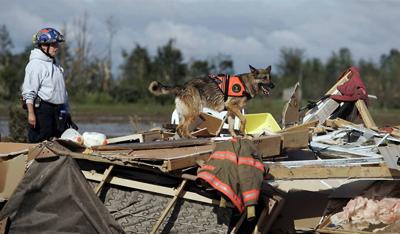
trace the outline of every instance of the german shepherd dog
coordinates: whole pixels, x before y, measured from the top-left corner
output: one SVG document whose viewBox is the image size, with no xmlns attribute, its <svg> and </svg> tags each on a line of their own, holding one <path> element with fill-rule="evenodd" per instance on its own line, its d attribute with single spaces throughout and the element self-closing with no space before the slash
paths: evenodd
<svg viewBox="0 0 400 234">
<path fill-rule="evenodd" d="M 228 110 L 228 116 L 229 131 L 232 136 L 237 136 L 234 130 L 234 119 L 236 115 L 240 120 L 240 132 L 245 135 L 246 118 L 240 112 L 245 106 L 248 100 L 254 97 L 261 92 L 267 97 L 274 86 L 271 79 L 271 65 L 264 69 L 257 69 L 249 65 L 250 73 L 236 75 L 242 83 L 245 89 L 245 95 L 240 97 L 232 96 L 225 96 L 214 79 L 207 77 L 194 79 L 181 86 L 165 86 L 156 81 L 152 81 L 149 86 L 149 91 L 155 95 L 172 94 L 176 95 L 175 101 L 176 107 L 180 120 L 177 130 L 178 135 L 185 138 L 193 138 L 189 131 L 189 125 L 196 120 L 203 108 L 205 107 L 219 111 Z"/>
</svg>

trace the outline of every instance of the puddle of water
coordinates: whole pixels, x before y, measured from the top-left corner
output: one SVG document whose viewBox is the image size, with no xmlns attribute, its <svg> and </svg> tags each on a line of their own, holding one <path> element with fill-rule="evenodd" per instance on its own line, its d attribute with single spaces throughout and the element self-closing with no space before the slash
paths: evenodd
<svg viewBox="0 0 400 234">
<path fill-rule="evenodd" d="M 77 126 L 78 125 L 80 133 L 87 132 L 97 132 L 102 133 L 109 137 L 112 136 L 122 136 L 136 133 L 137 132 L 146 131 L 156 127 L 161 127 L 163 123 L 149 122 L 138 122 L 137 130 L 128 122 L 123 121 L 113 122 L 106 122 L 102 121 L 98 123 L 94 122 L 86 122 L 82 121 L 80 122 L 76 121 Z M 9 134 L 8 119 L 0 116 L 0 131 L 1 137 L 7 137 Z"/>
</svg>

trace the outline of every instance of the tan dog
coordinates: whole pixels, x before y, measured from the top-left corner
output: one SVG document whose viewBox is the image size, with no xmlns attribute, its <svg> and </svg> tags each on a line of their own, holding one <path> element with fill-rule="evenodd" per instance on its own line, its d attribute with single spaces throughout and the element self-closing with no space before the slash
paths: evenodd
<svg viewBox="0 0 400 234">
<path fill-rule="evenodd" d="M 177 128 L 177 133 L 182 137 L 192 137 L 189 131 L 189 125 L 196 120 L 203 108 L 205 107 L 219 111 L 228 110 L 228 117 L 229 131 L 232 136 L 236 136 L 234 129 L 234 119 L 236 115 L 240 120 L 240 132 L 245 135 L 246 118 L 240 112 L 245 106 L 248 100 L 252 98 L 262 91 L 263 95 L 269 95 L 270 90 L 275 86 L 271 80 L 271 65 L 264 69 L 256 69 L 249 64 L 251 72 L 233 76 L 242 82 L 240 85 L 232 85 L 233 92 L 243 91 L 241 96 L 232 96 L 224 94 L 220 87 L 220 81 L 214 77 L 210 77 L 194 79 L 181 86 L 175 86 L 173 87 L 165 86 L 156 81 L 151 82 L 149 86 L 149 91 L 155 95 L 170 94 L 176 94 L 175 100 L 176 108 L 180 118 L 180 122 Z"/>
</svg>

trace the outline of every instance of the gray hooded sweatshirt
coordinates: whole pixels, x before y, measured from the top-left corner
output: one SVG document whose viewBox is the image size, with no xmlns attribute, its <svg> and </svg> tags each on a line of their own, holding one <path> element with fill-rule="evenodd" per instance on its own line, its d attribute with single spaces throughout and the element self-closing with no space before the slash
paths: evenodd
<svg viewBox="0 0 400 234">
<path fill-rule="evenodd" d="M 43 100 L 50 103 L 55 104 L 67 104 L 67 95 L 64 78 L 64 72 L 61 66 L 53 61 L 53 59 L 44 54 L 40 49 L 36 48 L 31 51 L 29 62 L 26 67 L 24 81 L 22 87 L 22 95 L 24 100 L 28 103 L 33 103 L 35 98 L 38 96 Z"/>
</svg>

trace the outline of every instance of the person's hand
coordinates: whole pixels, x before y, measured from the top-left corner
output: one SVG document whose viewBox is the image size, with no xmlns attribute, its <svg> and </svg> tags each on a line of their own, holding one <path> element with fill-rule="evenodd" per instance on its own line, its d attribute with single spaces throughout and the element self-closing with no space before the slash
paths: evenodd
<svg viewBox="0 0 400 234">
<path fill-rule="evenodd" d="M 36 117 L 34 113 L 33 112 L 29 112 L 28 115 L 28 123 L 35 128 L 36 124 Z"/>
</svg>

